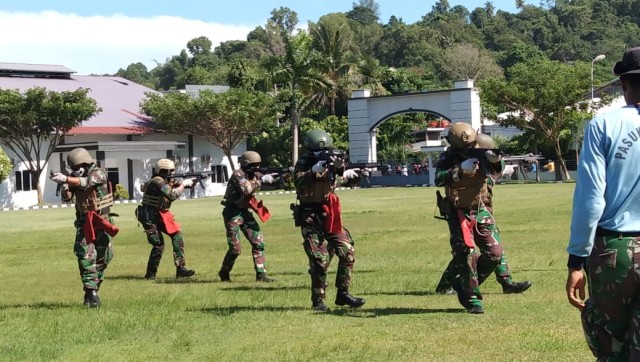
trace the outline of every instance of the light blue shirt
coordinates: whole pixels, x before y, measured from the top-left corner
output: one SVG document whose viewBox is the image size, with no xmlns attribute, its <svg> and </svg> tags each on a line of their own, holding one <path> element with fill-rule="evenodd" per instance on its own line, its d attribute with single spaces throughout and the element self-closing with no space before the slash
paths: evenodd
<svg viewBox="0 0 640 362">
<path fill-rule="evenodd" d="M 640 231 L 640 111 L 634 106 L 627 106 L 604 114 L 592 119 L 587 127 L 578 168 L 577 184 L 574 193 L 570 240 L 567 250 L 570 254 L 581 257 L 588 257 L 592 250 L 596 228 L 600 227 L 611 231 L 626 232 Z"/>
</svg>

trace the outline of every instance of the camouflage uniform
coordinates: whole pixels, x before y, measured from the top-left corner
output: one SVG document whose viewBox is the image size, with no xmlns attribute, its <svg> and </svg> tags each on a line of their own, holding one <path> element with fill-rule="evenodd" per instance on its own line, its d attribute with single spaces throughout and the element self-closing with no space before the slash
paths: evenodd
<svg viewBox="0 0 640 362">
<path fill-rule="evenodd" d="M 610 235 L 596 234 L 593 251 L 587 259 L 586 268 L 588 275 L 589 298 L 586 303 L 581 315 L 585 336 L 588 344 L 595 356 L 611 361 L 615 360 L 625 361 L 629 360 L 629 347 L 639 348 L 640 344 L 640 331 L 632 327 L 640 325 L 640 311 L 637 307 L 638 279 L 640 272 L 637 267 L 640 263 L 640 236 L 626 236 L 621 233 L 617 236 L 606 233 Z"/>
<path fill-rule="evenodd" d="M 150 279 L 154 279 L 158 269 L 164 250 L 164 238 L 162 233 L 167 234 L 171 239 L 173 250 L 174 263 L 177 269 L 177 276 L 181 276 L 179 271 L 186 271 L 185 266 L 185 258 L 183 234 L 179 228 L 177 231 L 169 232 L 161 216 L 160 212 L 167 212 L 171 206 L 172 202 L 179 198 L 182 192 L 174 187 L 172 183 L 166 181 L 164 177 L 160 176 L 154 176 L 144 187 L 144 192 L 142 204 L 137 209 L 137 219 L 142 224 L 147 235 L 147 240 L 152 247 L 148 261 L 145 278 Z"/>
<path fill-rule="evenodd" d="M 532 283 L 528 281 L 515 283 L 512 279 L 511 271 L 507 263 L 506 255 L 503 248 L 498 265 L 494 271 L 497 282 L 502 285 L 504 293 L 520 293 L 526 291 Z M 443 273 L 436 289 L 436 292 L 444 293 L 452 288 L 452 282 L 457 276 L 457 274 L 454 260 L 451 260 Z M 487 190 L 489 195 L 490 205 L 492 202 L 493 191 L 494 182 L 492 178 L 488 176 L 487 181 Z M 493 233 L 493 238 L 497 240 L 501 243 L 501 239 L 499 229 L 496 224 Z"/>
<path fill-rule="evenodd" d="M 311 277 L 311 298 L 314 308 L 318 310 L 327 310 L 324 305 L 325 291 L 327 285 L 326 276 L 332 256 L 336 254 L 339 259 L 335 285 L 338 290 L 336 304 L 358 307 L 364 304 L 364 299 L 352 297 L 348 292 L 351 282 L 355 256 L 354 242 L 348 230 L 343 227 L 340 232 L 335 233 L 326 231 L 325 226 L 327 214 L 325 209 L 329 204 L 329 196 L 334 194 L 336 185 L 335 176 L 343 174 L 344 166 L 335 169 L 327 168 L 324 172 L 318 173 L 311 172 L 312 166 L 319 160 L 312 153 L 298 161 L 295 168 L 295 181 L 297 197 L 300 202 L 296 219 L 300 226 L 303 239 L 303 246 L 309 261 L 309 273 Z"/>
<path fill-rule="evenodd" d="M 598 361 L 640 361 L 640 219 L 640 171 L 638 167 L 640 158 L 640 47 L 626 49 L 621 60 L 615 63 L 612 74 L 620 77 L 619 83 L 624 94 L 625 106 L 611 109 L 594 117 L 585 127 L 583 144 L 578 165 L 573 201 L 567 264 L 568 272 L 565 289 L 569 303 L 580 310 L 584 332 L 589 347 Z M 589 292 L 589 299 L 583 301 L 585 293 L 585 279 Z"/>
<path fill-rule="evenodd" d="M 437 165 L 436 178 L 436 186 L 445 186 L 448 200 L 452 207 L 447 217 L 450 233 L 450 241 L 456 273 L 460 276 L 451 283 L 458 293 L 458 297 L 462 305 L 470 311 L 474 309 L 481 313 L 482 307 L 482 296 L 479 287 L 498 266 L 503 253 L 499 232 L 492 213 L 492 204 L 491 195 L 488 189 L 486 175 L 479 171 L 472 175 L 461 174 L 460 164 L 467 158 L 450 148 L 447 152 L 442 153 Z M 487 173 L 498 176 L 505 164 L 501 159 L 498 164 L 487 163 Z M 469 229 L 466 233 L 463 225 L 468 225 Z M 479 255 L 475 247 L 479 248 Z M 465 234 L 468 238 L 465 243 Z"/>
<path fill-rule="evenodd" d="M 87 240 L 86 228 L 90 212 L 96 212 L 101 218 L 105 218 L 113 226 L 113 220 L 110 213 L 110 208 L 113 204 L 113 195 L 106 171 L 92 165 L 87 174 L 85 186 L 83 181 L 80 186 L 71 186 L 62 192 L 62 199 L 67 202 L 71 201 L 75 195 L 76 219 L 74 225 L 76 229 L 74 252 L 77 258 L 80 275 L 85 292 L 99 290 L 104 278 L 105 270 L 113 258 L 112 237 L 103 229 L 95 228 L 95 241 Z"/>
<path fill-rule="evenodd" d="M 259 225 L 253 215 L 249 210 L 249 201 L 260 189 L 261 183 L 258 174 L 253 174 L 254 177 L 247 179 L 247 174 L 241 170 L 236 170 L 232 174 L 227 186 L 224 198 L 221 202 L 224 208 L 222 213 L 226 230 L 228 249 L 223 261 L 219 275 L 223 281 L 230 281 L 229 274 L 233 268 L 236 260 L 241 253 L 241 248 L 240 233 L 242 232 L 251 244 L 252 249 L 253 261 L 257 279 L 260 281 L 273 281 L 270 279 L 266 278 L 265 255 L 265 248 L 263 236 Z"/>
</svg>

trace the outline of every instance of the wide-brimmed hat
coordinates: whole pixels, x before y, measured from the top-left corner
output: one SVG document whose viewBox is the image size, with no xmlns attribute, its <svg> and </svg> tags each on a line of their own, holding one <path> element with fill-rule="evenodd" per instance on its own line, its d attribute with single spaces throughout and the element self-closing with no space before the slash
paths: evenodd
<svg viewBox="0 0 640 362">
<path fill-rule="evenodd" d="M 620 76 L 626 74 L 631 74 L 633 73 L 640 74 L 640 47 L 634 47 L 626 50 L 621 61 L 618 61 L 615 65 L 613 69 L 613 75 Z"/>
</svg>

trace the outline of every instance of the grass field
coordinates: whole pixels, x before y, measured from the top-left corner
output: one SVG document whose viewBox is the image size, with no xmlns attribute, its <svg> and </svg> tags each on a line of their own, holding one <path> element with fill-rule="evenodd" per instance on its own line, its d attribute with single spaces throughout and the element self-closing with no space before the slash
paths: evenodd
<svg viewBox="0 0 640 362">
<path fill-rule="evenodd" d="M 274 216 L 263 228 L 267 249 L 267 267 L 276 284 L 256 284 L 248 241 L 243 243 L 243 251 L 232 274 L 233 284 L 218 282 L 217 275 L 226 247 L 219 197 L 175 202 L 173 210 L 185 234 L 187 266 L 198 271 L 189 282 L 176 282 L 170 246 L 166 251 L 155 283 L 142 279 L 150 247 L 133 217 L 134 204 L 116 205 L 120 234 L 114 239 L 115 259 L 110 265 L 100 294 L 104 305 L 99 310 L 82 307 L 83 293 L 73 252 L 73 209 L 58 209 L 0 212 L 1 237 L 0 244 L 0 360 L 59 361 L 103 360 L 116 361 L 173 360 L 214 361 L 274 360 L 391 361 L 580 361 L 593 360 L 582 335 L 578 311 L 569 306 L 564 295 L 567 244 L 573 184 L 498 185 L 495 190 L 496 218 L 501 229 L 509 261 L 515 280 L 531 279 L 534 285 L 523 295 L 505 295 L 492 277 L 483 286 L 486 314 L 472 316 L 461 309 L 455 296 L 434 295 L 435 286 L 450 257 L 446 224 L 434 218 L 435 188 L 388 188 L 339 191 L 343 206 L 343 219 L 356 241 L 356 264 L 351 293 L 368 299 L 366 305 L 357 311 L 333 306 L 335 265 L 331 266 L 327 298 L 333 313 L 319 314 L 310 311 L 309 275 L 299 230 L 294 227 L 288 206 L 295 197 L 291 194 L 261 196 Z"/>
</svg>

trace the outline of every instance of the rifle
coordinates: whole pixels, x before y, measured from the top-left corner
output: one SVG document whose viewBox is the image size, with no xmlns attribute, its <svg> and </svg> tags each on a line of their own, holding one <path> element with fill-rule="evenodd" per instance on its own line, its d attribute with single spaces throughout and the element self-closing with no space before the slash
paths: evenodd
<svg viewBox="0 0 640 362">
<path fill-rule="evenodd" d="M 192 179 L 197 182 L 202 188 L 203 190 L 207 189 L 203 181 L 208 178 L 216 172 L 212 171 L 202 171 L 200 172 L 177 173 L 170 176 L 173 179 L 177 178 L 186 179 Z M 193 197 L 195 189 L 195 185 L 190 187 L 190 196 Z"/>
<path fill-rule="evenodd" d="M 501 155 L 502 153 L 501 149 L 477 148 L 464 148 L 464 156 L 467 158 L 474 158 L 478 159 L 479 165 L 479 169 L 483 175 L 489 175 L 489 162 L 486 156 L 486 151 L 493 151 L 497 155 Z"/>
<path fill-rule="evenodd" d="M 63 183 L 57 183 L 56 190 L 56 197 L 60 196 L 61 190 L 63 186 Z M 70 177 L 71 173 L 69 170 L 64 170 L 66 171 L 61 171 L 59 172 L 65 175 Z M 53 176 L 54 172 L 55 171 L 50 171 L 50 176 Z"/>
<path fill-rule="evenodd" d="M 447 220 L 448 216 L 452 211 L 452 209 L 450 201 L 445 197 L 444 198 L 438 189 L 436 192 L 437 202 L 436 206 L 439 212 L 439 217 L 434 211 L 434 218 L 443 220 Z"/>
<path fill-rule="evenodd" d="M 329 173 L 329 178 L 332 185 L 335 180 L 335 161 L 339 159 L 343 161 L 346 167 L 346 157 L 345 153 L 340 150 L 334 149 L 327 149 L 329 150 L 324 150 L 317 156 L 319 161 L 326 161 L 325 165 L 328 169 Z"/>
</svg>

